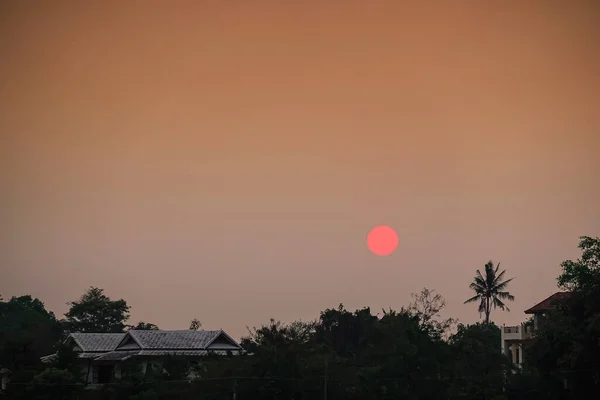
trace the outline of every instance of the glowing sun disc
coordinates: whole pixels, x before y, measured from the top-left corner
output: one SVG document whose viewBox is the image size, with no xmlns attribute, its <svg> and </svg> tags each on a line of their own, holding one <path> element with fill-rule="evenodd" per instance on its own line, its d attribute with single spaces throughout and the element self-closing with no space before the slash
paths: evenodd
<svg viewBox="0 0 600 400">
<path fill-rule="evenodd" d="M 399 243 L 399 239 L 395 231 L 390 226 L 377 226 L 369 232 L 367 239 L 367 244 L 370 251 L 376 255 L 381 256 L 387 256 L 392 254 L 396 249 Z"/>
</svg>

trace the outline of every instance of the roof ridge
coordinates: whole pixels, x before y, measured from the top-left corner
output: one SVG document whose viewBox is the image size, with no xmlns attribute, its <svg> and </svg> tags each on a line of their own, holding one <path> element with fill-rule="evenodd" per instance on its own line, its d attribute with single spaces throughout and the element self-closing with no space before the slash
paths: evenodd
<svg viewBox="0 0 600 400">
<path fill-rule="evenodd" d="M 66 340 L 73 340 L 78 347 L 84 352 L 105 351 L 110 351 L 115 349 L 120 341 L 126 336 L 126 333 L 110 332 L 103 333 L 81 332 L 71 332 Z"/>
<path fill-rule="evenodd" d="M 149 330 L 139 330 L 133 329 L 125 333 L 132 332 L 149 332 L 153 333 L 164 332 L 213 332 L 222 331 L 222 329 L 199 330 L 181 329 L 169 329 Z"/>
<path fill-rule="evenodd" d="M 549 296 L 523 312 L 529 314 L 535 313 L 539 311 L 545 311 L 550 309 L 552 305 L 553 301 L 555 301 L 558 297 L 560 301 L 560 299 L 568 296 L 573 292 L 565 291 L 558 291 Z"/>
</svg>

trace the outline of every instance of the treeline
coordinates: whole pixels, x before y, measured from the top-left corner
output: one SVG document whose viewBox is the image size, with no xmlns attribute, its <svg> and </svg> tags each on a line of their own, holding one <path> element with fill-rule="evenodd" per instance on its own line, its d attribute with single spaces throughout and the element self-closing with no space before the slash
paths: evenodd
<svg viewBox="0 0 600 400">
<path fill-rule="evenodd" d="M 242 356 L 209 357 L 194 365 L 201 378 L 188 382 L 185 378 L 187 361 L 175 358 L 164 360 L 164 369 L 141 376 L 132 363 L 120 380 L 100 391 L 83 393 L 77 385 L 76 359 L 68 349 L 60 348 L 58 360 L 50 367 L 40 364 L 39 357 L 53 352 L 65 331 L 122 331 L 135 328 L 154 329 L 152 324 L 126 325 L 129 309 L 123 300 L 111 300 L 95 287 L 72 305 L 64 320 L 58 321 L 52 313 L 46 311 L 42 302 L 29 296 L 16 297 L 0 304 L 0 364 L 13 371 L 8 395 L 17 398 L 189 399 L 266 399 L 270 400 L 311 399 L 345 400 L 354 399 L 463 399 L 467 400 L 568 399 L 592 398 L 600 388 L 600 238 L 582 237 L 579 246 L 582 252 L 579 260 L 563 262 L 558 284 L 561 289 L 571 291 L 572 295 L 549 314 L 526 352 L 525 365 L 516 369 L 501 352 L 500 328 L 490 321 L 490 313 L 495 308 L 506 308 L 503 301 L 513 299 L 506 289 L 508 282 L 498 267 L 488 262 L 483 272 L 477 271 L 471 286 L 475 296 L 467 301 L 476 301 L 484 320 L 474 325 L 455 325 L 453 319 L 441 319 L 440 313 L 445 303 L 440 295 L 427 289 L 413 296 L 413 302 L 405 308 L 376 313 L 368 308 L 350 311 L 341 306 L 324 310 L 315 321 L 284 324 L 274 320 L 264 326 L 250 330 L 241 342 L 248 353 Z M 199 327 L 197 319 L 190 327 Z"/>
</svg>

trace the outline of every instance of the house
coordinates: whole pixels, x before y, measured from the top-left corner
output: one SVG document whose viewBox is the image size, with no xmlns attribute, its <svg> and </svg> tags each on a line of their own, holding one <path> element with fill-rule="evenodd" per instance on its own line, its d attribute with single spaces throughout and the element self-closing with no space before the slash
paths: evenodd
<svg viewBox="0 0 600 400">
<path fill-rule="evenodd" d="M 82 374 L 85 378 L 85 385 L 105 384 L 121 377 L 122 363 L 129 360 L 134 362 L 141 367 L 141 372 L 145 374 L 148 369 L 156 365 L 163 359 L 170 356 L 182 356 L 194 361 L 210 354 L 240 354 L 242 350 L 240 345 L 222 330 L 203 331 L 185 330 L 166 331 L 162 330 L 131 330 L 126 333 L 73 333 L 68 336 L 65 343 L 71 346 L 76 351 L 81 362 Z M 58 356 L 55 354 L 42 357 L 42 362 L 50 362 Z"/>
<path fill-rule="evenodd" d="M 513 364 L 521 366 L 524 360 L 526 349 L 531 342 L 536 331 L 544 324 L 546 313 L 556 308 L 559 303 L 569 298 L 571 292 L 557 292 L 541 302 L 526 310 L 524 314 L 533 315 L 530 320 L 517 326 L 503 326 L 501 330 L 501 346 L 503 354 L 509 356 L 512 360 Z"/>
</svg>

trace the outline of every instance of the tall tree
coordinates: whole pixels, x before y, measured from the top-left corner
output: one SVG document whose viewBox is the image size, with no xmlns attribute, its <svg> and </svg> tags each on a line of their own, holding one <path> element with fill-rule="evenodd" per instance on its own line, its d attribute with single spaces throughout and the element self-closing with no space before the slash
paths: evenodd
<svg viewBox="0 0 600 400">
<path fill-rule="evenodd" d="M 335 353 L 342 357 L 354 355 L 369 346 L 368 338 L 372 336 L 376 329 L 377 316 L 371 314 L 370 308 L 366 307 L 354 312 L 347 311 L 341 303 L 337 309 L 327 309 L 322 311 L 315 329 L 316 339 L 327 346 Z"/>
<path fill-rule="evenodd" d="M 514 296 L 505 290 L 509 284 L 514 278 L 503 280 L 506 270 L 499 273 L 500 262 L 494 269 L 494 263 L 490 260 L 485 266 L 484 275 L 482 275 L 481 271 L 477 270 L 473 281 L 469 286 L 476 294 L 464 302 L 465 304 L 473 302 L 479 302 L 478 310 L 480 314 L 484 314 L 486 325 L 490 320 L 490 315 L 492 307 L 508 311 L 511 311 L 502 300 L 507 300 L 514 301 Z"/>
<path fill-rule="evenodd" d="M 25 296 L 13 297 L 8 302 L 0 301 L 0 365 L 12 369 L 26 369 L 39 365 L 41 356 L 50 354 L 56 342 L 60 340 L 62 333 L 61 327 L 54 314 L 46 310 L 43 302 L 26 294 Z"/>
<path fill-rule="evenodd" d="M 129 312 L 130 308 L 124 299 L 114 300 L 114 301 L 104 294 L 103 289 L 94 287 L 90 287 L 78 301 L 69 303 L 70 307 L 69 311 L 65 314 L 67 327 L 70 332 L 111 333 L 124 332 L 127 326 L 126 322 L 129 318 Z"/>
<path fill-rule="evenodd" d="M 452 318 L 443 319 L 439 313 L 446 307 L 446 302 L 443 296 L 433 290 L 427 288 L 423 288 L 420 293 L 412 293 L 413 302 L 409 303 L 408 311 L 417 315 L 419 318 L 421 328 L 428 332 L 435 337 L 443 337 L 456 322 L 456 320 Z"/>
<path fill-rule="evenodd" d="M 564 390 L 561 399 L 578 399 L 600 390 L 600 344 L 599 340 L 600 336 L 600 238 L 584 236 L 580 238 L 579 247 L 582 253 L 580 259 L 564 261 L 561 265 L 562 272 L 558 279 L 559 286 L 563 289 L 570 291 L 570 295 L 565 296 L 555 302 L 555 308 L 546 314 L 544 322 L 535 333 L 535 340 L 532 346 L 528 349 L 527 358 L 532 365 L 545 376 L 552 376 L 555 380 L 552 385 L 555 391 Z"/>
<path fill-rule="evenodd" d="M 578 246 L 582 253 L 581 257 L 577 261 L 567 260 L 561 263 L 562 274 L 557 278 L 559 287 L 569 291 L 582 291 L 597 288 L 600 281 L 600 238 L 596 237 L 594 238 L 586 236 L 582 236 Z"/>
</svg>

